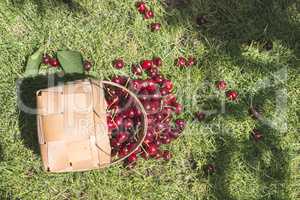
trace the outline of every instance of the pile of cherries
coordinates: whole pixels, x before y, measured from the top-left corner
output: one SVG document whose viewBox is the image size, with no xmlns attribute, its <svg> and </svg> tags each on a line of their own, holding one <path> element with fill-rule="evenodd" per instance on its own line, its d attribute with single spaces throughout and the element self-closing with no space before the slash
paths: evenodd
<svg viewBox="0 0 300 200">
<path fill-rule="evenodd" d="M 170 143 L 179 137 L 185 127 L 186 123 L 183 119 L 179 119 L 173 120 L 174 117 L 182 113 L 183 109 L 182 105 L 177 102 L 176 96 L 172 93 L 173 89 L 173 82 L 159 73 L 159 67 L 162 66 L 162 58 L 156 57 L 151 60 L 143 60 L 138 64 L 132 64 L 131 69 L 134 78 L 122 76 L 116 76 L 112 77 L 111 81 L 124 86 L 134 93 L 138 98 L 147 114 L 148 122 L 148 130 L 142 145 L 126 159 L 125 164 L 131 167 L 135 165 L 139 156 L 147 160 L 149 158 L 169 160 L 172 156 L 168 150 L 162 150 L 162 145 Z M 125 91 L 116 87 L 106 86 L 106 99 L 108 106 L 109 113 L 107 117 L 107 122 L 111 139 L 112 155 L 119 158 L 123 158 L 136 148 L 140 140 L 137 133 L 142 131 L 143 125 L 143 116 L 141 110 L 131 96 Z M 117 59 L 113 62 L 113 66 L 118 69 L 124 68 L 125 64 L 122 59 Z M 143 76 L 147 78 L 142 79 Z"/>
</svg>

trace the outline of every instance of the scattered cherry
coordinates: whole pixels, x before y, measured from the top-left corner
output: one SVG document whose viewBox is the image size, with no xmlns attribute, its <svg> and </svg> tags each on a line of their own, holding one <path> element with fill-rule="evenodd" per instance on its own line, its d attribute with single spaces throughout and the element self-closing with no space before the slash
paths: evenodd
<svg viewBox="0 0 300 200">
<path fill-rule="evenodd" d="M 172 158 L 172 154 L 168 151 L 166 150 L 164 151 L 163 151 L 162 155 L 164 160 L 167 161 L 168 161 Z"/>
<path fill-rule="evenodd" d="M 233 90 L 229 91 L 226 93 L 227 98 L 232 101 L 236 100 L 238 96 L 238 93 L 235 91 L 231 91 Z"/>
<path fill-rule="evenodd" d="M 43 64 L 47 65 L 51 63 L 50 62 L 51 58 L 49 54 L 45 54 L 43 57 L 42 62 L 43 60 Z"/>
<path fill-rule="evenodd" d="M 205 119 L 206 115 L 204 112 L 198 112 L 197 111 L 196 116 L 199 121 L 203 121 Z"/>
<path fill-rule="evenodd" d="M 263 137 L 262 133 L 258 130 L 257 129 L 253 129 L 253 131 L 251 133 L 252 138 L 257 142 L 261 140 Z"/>
<path fill-rule="evenodd" d="M 206 173 L 208 174 L 212 174 L 216 172 L 216 168 L 213 164 L 209 164 L 204 167 L 206 168 L 204 168 Z"/>
<path fill-rule="evenodd" d="M 51 58 L 49 62 L 49 64 L 53 67 L 58 67 L 60 64 L 57 58 Z"/>
<path fill-rule="evenodd" d="M 159 31 L 161 28 L 161 24 L 159 23 L 152 23 L 150 26 L 151 31 L 155 32 L 153 31 Z"/>
<path fill-rule="evenodd" d="M 146 4 L 143 2 L 138 2 L 137 1 L 136 6 L 138 10 L 141 14 L 145 13 L 146 9 L 147 11 Z"/>
<path fill-rule="evenodd" d="M 138 65 L 133 64 L 131 70 L 134 75 L 141 76 L 143 72 L 142 68 Z"/>
<path fill-rule="evenodd" d="M 84 61 L 83 65 L 85 70 L 87 71 L 91 71 L 90 70 L 92 67 L 92 63 L 91 62 L 86 60 L 87 61 Z"/>
<path fill-rule="evenodd" d="M 162 66 L 162 59 L 159 57 L 154 57 L 152 61 L 154 65 L 158 67 Z"/>
<path fill-rule="evenodd" d="M 153 62 L 150 60 L 143 60 L 142 62 L 141 60 L 141 65 L 142 69 L 147 70 L 151 68 L 153 66 Z"/>
<path fill-rule="evenodd" d="M 121 58 L 117 58 L 119 59 L 114 60 L 113 65 L 116 69 L 120 69 L 124 67 L 125 63 L 124 62 Z"/>
<path fill-rule="evenodd" d="M 144 13 L 144 19 L 149 19 L 154 17 L 154 14 L 152 10 L 148 10 L 146 9 Z"/>
<path fill-rule="evenodd" d="M 220 90 L 225 90 L 227 86 L 227 83 L 223 80 L 221 80 L 217 82 L 216 87 Z"/>
<path fill-rule="evenodd" d="M 178 57 L 178 59 L 176 61 L 176 65 L 180 67 L 182 67 L 186 66 L 186 62 L 187 62 L 185 58 L 183 57 Z"/>
<path fill-rule="evenodd" d="M 201 26 L 207 23 L 208 21 L 206 16 L 202 15 L 200 16 L 198 16 L 196 20 L 197 25 L 200 26 Z"/>
<path fill-rule="evenodd" d="M 186 64 L 188 67 L 196 65 L 197 63 L 196 59 L 192 57 L 189 57 Z"/>
</svg>

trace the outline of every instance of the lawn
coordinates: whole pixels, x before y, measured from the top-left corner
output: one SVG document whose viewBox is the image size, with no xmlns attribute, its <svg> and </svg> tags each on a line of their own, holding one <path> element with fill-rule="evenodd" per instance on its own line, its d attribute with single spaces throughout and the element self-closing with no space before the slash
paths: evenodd
<svg viewBox="0 0 300 200">
<path fill-rule="evenodd" d="M 152 0 L 146 1 L 154 11 L 156 18 L 145 21 L 135 8 L 135 1 L 103 0 L 94 1 L 88 0 L 1 0 L 0 5 L 0 112 L 0 199 L 180 199 L 273 200 L 299 199 L 300 175 L 300 139 L 299 135 L 300 95 L 300 3 L 292 0 L 237 0 Z M 160 56 L 164 62 L 161 73 L 173 80 L 178 99 L 184 106 L 184 113 L 179 116 L 188 122 L 182 137 L 167 147 L 173 152 L 173 159 L 168 162 L 154 160 L 146 161 L 141 159 L 134 170 L 127 170 L 120 164 L 107 169 L 76 173 L 50 174 L 43 172 L 37 144 L 34 116 L 23 116 L 17 106 L 16 82 L 22 77 L 27 58 L 41 45 L 45 45 L 48 53 L 63 49 L 78 50 L 95 64 L 89 74 L 100 79 L 106 79 L 115 74 L 130 74 L 130 64 L 154 56 Z M 225 100 L 224 94 L 216 89 L 214 85 L 218 80 L 226 80 L 229 89 L 238 91 L 239 97 L 235 103 Z M 179 56 L 195 56 L 198 61 L 196 66 L 182 69 L 174 66 L 174 60 Z M 255 120 L 247 113 L 251 104 L 259 107 L 265 120 Z M 117 57 L 122 57 L 128 65 L 121 70 L 114 69 L 110 63 Z M 194 118 L 194 113 L 201 110 L 211 114 L 206 120 L 199 122 Z M 249 136 L 254 127 L 263 133 L 263 139 L 256 142 Z M 151 32 L 147 26 L 154 21 L 160 22 L 163 28 L 157 32 Z M 216 165 L 216 172 L 208 175 L 202 170 L 206 164 Z M 208 19 L 205 24 L 196 25 L 198 16 L 204 16 Z M 27 87 L 40 87 L 29 81 Z"/>
</svg>

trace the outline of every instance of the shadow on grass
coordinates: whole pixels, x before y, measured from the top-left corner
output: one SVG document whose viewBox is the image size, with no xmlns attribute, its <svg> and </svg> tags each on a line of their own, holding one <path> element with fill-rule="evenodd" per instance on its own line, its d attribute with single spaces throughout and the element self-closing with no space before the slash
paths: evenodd
<svg viewBox="0 0 300 200">
<path fill-rule="evenodd" d="M 300 29 L 299 22 L 296 21 L 291 14 L 292 12 L 296 13 L 299 8 L 299 4 L 294 0 L 269 0 L 261 1 L 257 0 L 251 1 L 244 0 L 240 1 L 230 0 L 221 1 L 199 0 L 165 0 L 166 8 L 171 14 L 165 17 L 169 25 L 174 26 L 186 26 L 186 23 L 192 24 L 199 33 L 199 37 L 208 39 L 209 43 L 215 43 L 221 46 L 224 53 L 237 58 L 241 58 L 241 46 L 255 41 L 259 42 L 265 48 L 272 48 L 271 40 L 279 40 L 288 48 L 294 51 L 295 56 L 299 56 L 300 50 L 299 46 L 300 36 Z M 182 19 L 179 23 L 178 18 Z M 212 45 L 207 43 L 205 45 Z"/>
<path fill-rule="evenodd" d="M 3 148 L 0 143 L 0 163 L 4 160 L 3 149 Z"/>
<path fill-rule="evenodd" d="M 61 77 L 57 75 L 50 75 L 48 76 L 39 76 L 32 78 L 27 78 L 18 80 L 17 85 L 18 108 L 20 112 L 19 119 L 19 126 L 21 132 L 21 136 L 26 146 L 31 149 L 38 154 L 39 152 L 39 147 L 37 135 L 36 108 L 36 93 L 38 90 L 48 88 L 50 79 L 51 86 L 57 85 L 58 81 L 60 83 L 70 81 L 81 79 L 88 78 L 88 76 L 82 75 L 73 75 Z"/>
<path fill-rule="evenodd" d="M 48 8 L 52 10 L 65 8 L 70 11 L 74 13 L 76 13 L 77 12 L 86 14 L 87 12 L 87 10 L 76 1 L 72 0 L 50 0 L 52 1 L 44 0 L 31 0 L 29 1 L 33 4 L 37 6 L 36 7 L 37 14 L 43 16 Z M 22 10 L 28 1 L 22 0 L 10 0 L 7 2 L 9 2 L 15 7 L 20 10 Z"/>
</svg>

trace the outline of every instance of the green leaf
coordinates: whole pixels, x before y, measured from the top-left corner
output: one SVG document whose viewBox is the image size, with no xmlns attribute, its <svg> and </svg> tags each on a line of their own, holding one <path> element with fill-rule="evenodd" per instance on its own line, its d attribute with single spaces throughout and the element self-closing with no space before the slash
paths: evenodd
<svg viewBox="0 0 300 200">
<path fill-rule="evenodd" d="M 42 47 L 40 47 L 34 54 L 29 57 L 27 62 L 25 71 L 24 76 L 26 77 L 33 76 L 37 76 L 38 74 L 40 65 L 42 61 L 42 59 L 44 48 Z"/>
<path fill-rule="evenodd" d="M 74 73 L 83 74 L 84 72 L 83 62 L 81 53 L 76 51 L 68 51 L 62 50 L 64 51 L 59 51 L 57 52 L 57 56 L 61 66 L 66 74 L 72 74 Z"/>
</svg>

